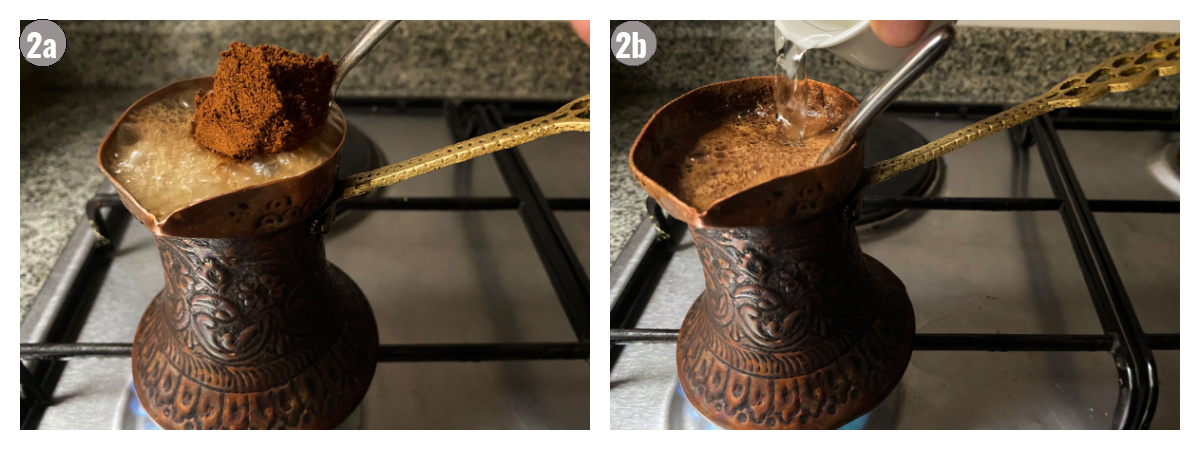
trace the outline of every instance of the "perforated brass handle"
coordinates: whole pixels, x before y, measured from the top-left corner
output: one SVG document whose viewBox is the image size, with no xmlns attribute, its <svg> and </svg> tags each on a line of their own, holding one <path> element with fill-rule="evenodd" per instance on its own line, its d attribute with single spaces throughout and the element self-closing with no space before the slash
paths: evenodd
<svg viewBox="0 0 1200 450">
<path fill-rule="evenodd" d="M 568 131 L 590 131 L 590 95 L 581 97 L 567 104 L 550 114 L 421 155 L 405 161 L 370 171 L 352 175 L 343 180 L 340 192 L 335 191 L 322 220 L 317 224 L 321 231 L 327 231 L 329 214 L 335 205 L 342 200 L 363 194 L 425 173 L 497 151 L 511 148 L 540 138 Z"/>
<path fill-rule="evenodd" d="M 1088 71 L 1074 75 L 1040 96 L 891 159 L 880 162 L 866 169 L 867 184 L 874 184 L 935 159 L 974 141 L 1024 122 L 1039 115 L 1059 108 L 1080 106 L 1102 97 L 1111 92 L 1125 92 L 1144 86 L 1158 77 L 1174 75 L 1180 72 L 1179 48 L 1180 35 L 1171 38 L 1158 40 L 1137 51 L 1111 58 Z"/>
</svg>

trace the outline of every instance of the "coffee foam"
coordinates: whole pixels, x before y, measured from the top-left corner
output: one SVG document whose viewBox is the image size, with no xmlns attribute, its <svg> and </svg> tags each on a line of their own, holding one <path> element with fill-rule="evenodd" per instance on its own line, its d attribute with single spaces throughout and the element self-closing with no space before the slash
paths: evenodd
<svg viewBox="0 0 1200 450">
<path fill-rule="evenodd" d="M 133 111 L 118 125 L 111 157 L 103 159 L 109 172 L 144 209 L 159 218 L 201 200 L 282 179 L 300 175 L 317 167 L 332 157 L 343 136 L 343 127 L 336 122 L 335 114 L 330 114 L 317 133 L 294 151 L 272 154 L 262 154 L 243 160 L 236 160 L 201 148 L 190 135 L 191 121 L 195 111 L 194 91 L 176 93 Z"/>
<path fill-rule="evenodd" d="M 669 188 L 679 199 L 700 211 L 705 211 L 719 200 L 776 178 L 793 174 L 815 165 L 820 152 L 832 143 L 839 127 L 853 110 L 852 106 L 826 100 L 825 90 L 829 87 L 812 83 L 809 92 L 808 120 L 805 129 L 803 144 L 797 144 L 786 137 L 783 124 L 777 121 L 775 107 L 769 95 L 752 108 L 728 113 L 715 122 L 715 127 L 701 134 L 678 163 L 666 165 L 673 174 L 666 174 L 668 179 L 674 178 L 675 184 Z"/>
</svg>

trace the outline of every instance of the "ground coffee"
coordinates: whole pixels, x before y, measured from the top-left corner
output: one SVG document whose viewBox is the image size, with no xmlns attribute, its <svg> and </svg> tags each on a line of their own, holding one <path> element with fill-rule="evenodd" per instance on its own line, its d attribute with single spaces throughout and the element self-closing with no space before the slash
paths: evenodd
<svg viewBox="0 0 1200 450">
<path fill-rule="evenodd" d="M 316 59 L 275 46 L 261 45 L 253 48 L 239 42 L 233 42 L 227 51 L 222 52 L 212 91 L 196 93 L 196 110 L 192 123 L 192 136 L 201 146 L 220 154 L 240 159 L 263 153 L 271 154 L 291 150 L 310 138 L 326 120 L 336 68 L 325 53 Z"/>
</svg>

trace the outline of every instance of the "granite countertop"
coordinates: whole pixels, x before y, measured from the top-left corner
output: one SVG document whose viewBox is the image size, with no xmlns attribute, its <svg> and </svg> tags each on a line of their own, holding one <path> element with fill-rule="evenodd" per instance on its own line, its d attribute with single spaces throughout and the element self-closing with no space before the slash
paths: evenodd
<svg viewBox="0 0 1200 450">
<path fill-rule="evenodd" d="M 84 216 L 84 205 L 104 180 L 95 162 L 96 148 L 117 118 L 138 98 L 173 81 L 213 74 L 221 52 L 235 39 L 251 45 L 266 43 L 309 54 L 330 53 L 335 59 L 364 26 L 362 21 L 170 22 L 120 21 L 82 22 L 58 21 L 71 43 L 61 62 L 49 67 L 35 67 L 22 61 L 20 178 L 21 278 L 21 321 L 74 228 Z M 452 21 L 414 21 L 400 23 L 348 76 L 338 93 L 343 97 L 468 98 L 528 100 L 570 100 L 589 92 L 588 48 L 566 22 Z"/>
<path fill-rule="evenodd" d="M 96 167 L 95 157 L 98 145 L 113 124 L 127 107 L 147 92 L 131 89 L 114 90 L 36 91 L 22 91 L 20 182 L 21 314 L 22 320 L 67 240 L 84 215 L 84 206 L 105 178 Z M 27 109 L 26 104 L 37 105 Z"/>
<path fill-rule="evenodd" d="M 657 109 L 687 91 L 714 82 L 773 73 L 772 28 L 770 21 L 646 22 L 657 36 L 657 53 L 643 66 L 629 67 L 611 60 L 612 89 L 610 159 L 610 263 L 614 261 L 639 223 L 646 217 L 644 202 L 646 195 L 628 168 L 628 151 L 641 129 Z M 956 41 L 944 57 L 902 94 L 897 101 L 963 103 L 1016 104 L 1043 93 L 1053 85 L 1112 56 L 1140 48 L 1165 34 L 999 28 L 959 26 Z M 883 74 L 864 71 L 819 50 L 808 67 L 810 77 L 839 87 L 862 99 Z M 1087 106 L 1168 109 L 1180 108 L 1180 76 L 1158 79 L 1134 92 L 1112 94 Z"/>
</svg>

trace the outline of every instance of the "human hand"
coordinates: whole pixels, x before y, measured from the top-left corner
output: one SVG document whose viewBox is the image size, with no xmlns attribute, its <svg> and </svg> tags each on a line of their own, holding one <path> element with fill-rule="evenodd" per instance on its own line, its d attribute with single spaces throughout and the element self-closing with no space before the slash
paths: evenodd
<svg viewBox="0 0 1200 450">
<path fill-rule="evenodd" d="M 874 33 L 879 37 L 881 41 L 887 45 L 898 48 L 903 48 L 908 47 L 916 43 L 924 34 L 932 22 L 927 20 L 923 21 L 900 21 L 870 20 L 870 26 Z"/>
<path fill-rule="evenodd" d="M 577 34 L 582 40 L 590 46 L 590 21 L 586 20 L 570 20 L 571 24 Z"/>
</svg>

